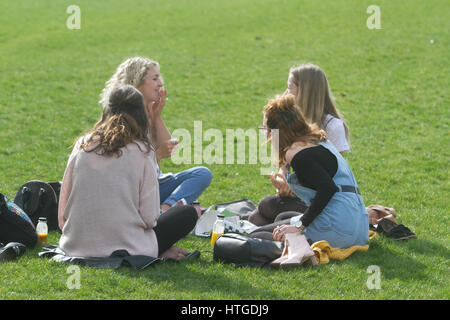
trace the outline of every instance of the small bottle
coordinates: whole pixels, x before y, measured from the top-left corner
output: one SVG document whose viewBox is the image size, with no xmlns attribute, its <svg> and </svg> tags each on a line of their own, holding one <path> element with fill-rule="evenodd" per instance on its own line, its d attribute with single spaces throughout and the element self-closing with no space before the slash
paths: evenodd
<svg viewBox="0 0 450 320">
<path fill-rule="evenodd" d="M 213 227 L 211 239 L 211 245 L 214 245 L 216 241 L 224 232 L 224 215 L 220 214 L 219 213 Z"/>
<path fill-rule="evenodd" d="M 36 228 L 36 232 L 38 236 L 38 240 L 40 245 L 45 244 L 47 243 L 48 231 L 47 220 L 48 219 L 44 217 L 40 217 Z"/>
</svg>

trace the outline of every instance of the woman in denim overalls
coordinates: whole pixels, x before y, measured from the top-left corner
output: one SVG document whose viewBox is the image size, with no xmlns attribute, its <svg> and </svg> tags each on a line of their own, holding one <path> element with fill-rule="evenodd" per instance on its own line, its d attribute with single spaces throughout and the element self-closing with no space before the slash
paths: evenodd
<svg viewBox="0 0 450 320">
<path fill-rule="evenodd" d="M 303 232 L 307 238 L 314 242 L 322 240 L 328 241 L 331 246 L 337 248 L 346 248 L 356 245 L 363 245 L 367 244 L 369 231 L 368 214 L 359 191 L 357 183 L 349 166 L 345 160 L 329 141 L 317 143 L 329 150 L 336 157 L 338 165 L 338 169 L 332 181 L 337 185 L 340 191 L 335 193 L 327 205 L 308 227 Z M 316 194 L 315 190 L 307 188 L 299 184 L 295 173 L 286 173 L 286 179 L 290 188 L 299 198 L 309 205 Z"/>
<path fill-rule="evenodd" d="M 308 147 L 324 146 L 337 159 L 337 170 L 332 179 L 339 191 L 335 192 L 319 214 L 306 226 L 284 225 L 275 229 L 273 233 L 274 240 L 283 240 L 285 234 L 301 231 L 305 236 L 313 242 L 325 240 L 334 248 L 346 248 L 356 245 L 365 245 L 368 240 L 369 225 L 367 212 L 358 189 L 358 185 L 348 164 L 331 143 L 327 141 L 325 132 L 307 124 L 302 114 L 296 106 L 292 95 L 287 95 L 273 100 L 265 107 L 265 126 L 270 130 L 279 129 L 278 136 L 279 141 L 275 145 L 273 136 L 268 137 L 272 144 L 279 149 L 279 165 L 288 165 L 295 154 L 302 152 L 304 147 L 297 147 L 299 144 Z M 300 184 L 295 173 L 288 172 L 285 177 L 286 181 L 293 192 L 309 206 L 313 200 L 317 192 Z M 291 225 L 302 219 L 302 214 L 291 219 Z"/>
</svg>

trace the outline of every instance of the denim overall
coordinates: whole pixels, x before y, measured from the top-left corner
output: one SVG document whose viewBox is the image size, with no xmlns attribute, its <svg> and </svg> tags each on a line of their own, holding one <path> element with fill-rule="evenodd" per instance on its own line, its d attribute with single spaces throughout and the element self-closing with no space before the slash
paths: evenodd
<svg viewBox="0 0 450 320">
<path fill-rule="evenodd" d="M 326 148 L 336 157 L 338 168 L 333 180 L 339 189 L 333 196 L 323 210 L 303 232 L 307 238 L 312 240 L 313 242 L 325 240 L 334 248 L 347 248 L 356 245 L 365 245 L 368 241 L 369 225 L 367 212 L 361 196 L 359 193 L 357 183 L 349 166 L 345 160 L 329 141 L 317 143 Z M 296 174 L 287 172 L 286 179 L 292 191 L 309 206 L 316 194 L 315 190 L 303 186 L 299 183 Z"/>
</svg>

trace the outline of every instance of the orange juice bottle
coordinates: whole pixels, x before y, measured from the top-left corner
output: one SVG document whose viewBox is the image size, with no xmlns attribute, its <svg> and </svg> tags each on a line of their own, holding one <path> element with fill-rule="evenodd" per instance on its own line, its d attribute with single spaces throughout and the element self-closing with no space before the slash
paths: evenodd
<svg viewBox="0 0 450 320">
<path fill-rule="evenodd" d="M 211 239 L 211 245 L 214 245 L 218 237 L 220 237 L 224 232 L 224 216 L 220 214 L 216 216 L 218 217 L 217 218 L 213 227 Z"/>
<path fill-rule="evenodd" d="M 211 238 L 211 245 L 215 245 L 214 244 L 216 241 L 218 237 L 219 237 L 224 233 L 221 233 L 213 232 Z"/>
<path fill-rule="evenodd" d="M 48 231 L 47 220 L 45 217 L 41 217 L 40 216 L 39 221 L 36 227 L 36 232 L 38 236 L 38 240 L 40 245 L 45 244 L 47 243 Z"/>
</svg>

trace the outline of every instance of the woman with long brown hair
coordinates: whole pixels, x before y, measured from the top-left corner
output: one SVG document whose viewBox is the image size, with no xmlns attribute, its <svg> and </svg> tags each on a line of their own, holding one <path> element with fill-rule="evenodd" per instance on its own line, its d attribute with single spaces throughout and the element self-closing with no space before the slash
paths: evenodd
<svg viewBox="0 0 450 320">
<path fill-rule="evenodd" d="M 179 259 L 188 253 L 183 249 L 172 246 L 194 228 L 197 218 L 196 210 L 190 206 L 182 206 L 171 208 L 160 217 L 159 187 L 157 177 L 157 169 L 156 152 L 148 138 L 149 122 L 142 94 L 130 84 L 111 90 L 102 118 L 88 133 L 77 141 L 70 157 L 64 175 L 60 195 L 58 215 L 59 223 L 62 233 L 59 243 L 60 248 L 70 256 L 87 257 L 107 257 L 117 250 L 126 250 L 131 255 L 141 255 Z"/>
<path fill-rule="evenodd" d="M 341 154 L 350 150 L 349 137 L 349 129 L 343 117 L 336 107 L 325 72 L 319 66 L 309 63 L 290 68 L 287 84 L 287 89 L 284 94 L 291 94 L 294 96 L 296 105 L 301 111 L 307 123 L 313 124 L 326 132 L 328 139 Z M 277 194 L 268 196 L 264 198 L 259 202 L 258 207 L 249 218 L 249 221 L 257 225 L 262 225 L 271 223 L 276 219 L 281 219 L 293 214 L 304 213 L 307 207 L 292 191 L 287 184 L 283 182 L 282 177 L 285 173 L 285 168 L 281 167 L 280 172 L 269 176 L 271 184 L 277 189 Z"/>
<path fill-rule="evenodd" d="M 368 240 L 368 215 L 359 191 L 357 183 L 349 166 L 342 156 L 328 140 L 325 131 L 313 124 L 308 123 L 296 105 L 295 98 L 291 93 L 270 101 L 264 108 L 264 126 L 267 131 L 267 137 L 270 142 L 274 131 L 277 130 L 278 138 L 278 167 L 287 166 L 288 170 L 293 169 L 293 173 L 287 172 L 284 181 L 299 199 L 306 203 L 310 207 L 302 214 L 298 214 L 292 218 L 258 229 L 252 234 L 257 237 L 261 231 L 273 231 L 273 239 L 282 241 L 287 233 L 303 232 L 307 238 L 313 242 L 327 240 L 331 246 L 337 248 L 346 248 L 355 245 L 364 245 Z"/>
</svg>

